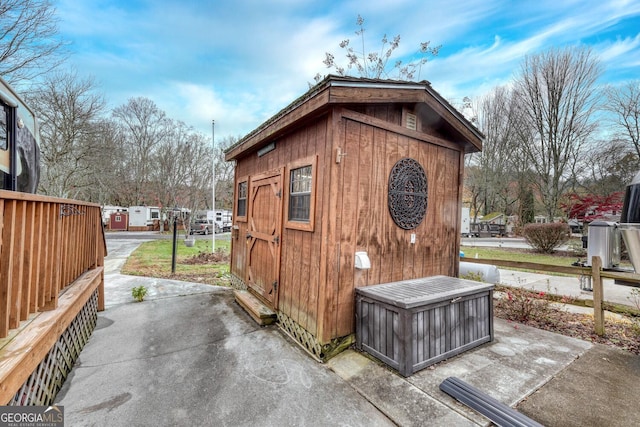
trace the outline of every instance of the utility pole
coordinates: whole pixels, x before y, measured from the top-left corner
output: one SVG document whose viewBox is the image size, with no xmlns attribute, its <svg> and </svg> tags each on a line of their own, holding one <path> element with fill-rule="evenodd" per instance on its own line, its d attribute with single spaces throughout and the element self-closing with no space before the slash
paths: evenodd
<svg viewBox="0 0 640 427">
<path fill-rule="evenodd" d="M 215 238 L 217 225 L 216 220 L 215 197 L 215 186 L 216 182 L 215 169 L 215 160 L 216 156 L 215 149 L 215 120 L 212 120 L 212 198 L 213 220 L 214 224 L 212 232 L 212 253 L 216 252 L 215 251 Z"/>
</svg>

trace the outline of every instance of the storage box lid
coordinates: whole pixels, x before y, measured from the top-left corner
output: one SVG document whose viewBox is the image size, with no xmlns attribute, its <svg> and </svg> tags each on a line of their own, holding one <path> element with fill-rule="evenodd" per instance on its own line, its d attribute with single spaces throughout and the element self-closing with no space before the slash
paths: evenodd
<svg viewBox="0 0 640 427">
<path fill-rule="evenodd" d="M 439 302 L 494 289 L 494 284 L 481 283 L 474 281 L 445 276 L 428 277 L 356 288 L 356 294 L 399 307 L 407 309 L 427 304 Z"/>
</svg>

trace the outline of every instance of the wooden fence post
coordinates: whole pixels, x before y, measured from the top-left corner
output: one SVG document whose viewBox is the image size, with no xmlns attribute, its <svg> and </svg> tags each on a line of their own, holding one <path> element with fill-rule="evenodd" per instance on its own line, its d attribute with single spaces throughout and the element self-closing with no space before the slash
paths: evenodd
<svg viewBox="0 0 640 427">
<path fill-rule="evenodd" d="M 605 334 L 604 326 L 603 291 L 603 284 L 601 274 L 602 262 L 600 256 L 592 256 L 592 269 L 593 291 L 594 313 L 594 319 L 595 331 L 597 335 L 602 336 Z"/>
</svg>

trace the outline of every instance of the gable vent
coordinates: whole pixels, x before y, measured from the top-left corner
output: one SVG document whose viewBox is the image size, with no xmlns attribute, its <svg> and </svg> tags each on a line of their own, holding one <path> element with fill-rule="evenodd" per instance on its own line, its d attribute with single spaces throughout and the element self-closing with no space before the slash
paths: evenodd
<svg viewBox="0 0 640 427">
<path fill-rule="evenodd" d="M 413 130 L 417 130 L 417 126 L 416 124 L 417 122 L 416 115 L 411 113 L 407 113 L 406 116 L 406 127 L 409 129 Z"/>
</svg>

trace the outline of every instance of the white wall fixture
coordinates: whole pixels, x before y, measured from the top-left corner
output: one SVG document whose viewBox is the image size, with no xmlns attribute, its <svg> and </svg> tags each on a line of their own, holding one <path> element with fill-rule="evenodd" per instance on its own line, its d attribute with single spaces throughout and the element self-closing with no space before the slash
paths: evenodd
<svg viewBox="0 0 640 427">
<path fill-rule="evenodd" d="M 360 269 L 369 269 L 371 268 L 371 264 L 368 256 L 366 252 L 356 252 L 355 255 L 355 268 Z"/>
</svg>

